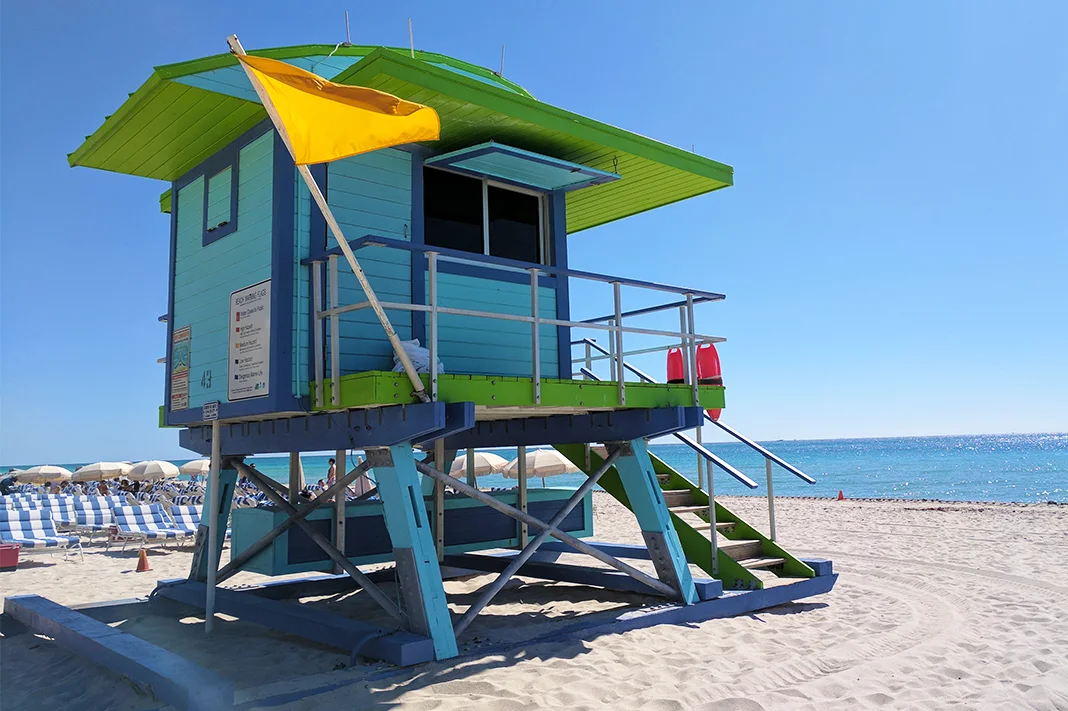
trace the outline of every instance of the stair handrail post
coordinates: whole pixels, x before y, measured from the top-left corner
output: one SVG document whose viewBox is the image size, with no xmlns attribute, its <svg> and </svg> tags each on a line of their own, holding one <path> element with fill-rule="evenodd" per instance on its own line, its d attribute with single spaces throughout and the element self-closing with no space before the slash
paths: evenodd
<svg viewBox="0 0 1068 711">
<path fill-rule="evenodd" d="M 767 495 L 768 501 L 770 540 L 774 542 L 776 539 L 776 521 L 772 471 L 773 463 L 770 458 L 765 458 L 766 466 L 767 488 Z"/>
<path fill-rule="evenodd" d="M 707 478 L 708 484 L 709 516 L 711 536 L 711 549 L 712 575 L 717 576 L 719 572 L 718 569 L 718 537 L 717 520 L 715 505 L 715 493 L 714 480 L 713 476 L 715 467 L 712 461 L 707 461 Z"/>
</svg>

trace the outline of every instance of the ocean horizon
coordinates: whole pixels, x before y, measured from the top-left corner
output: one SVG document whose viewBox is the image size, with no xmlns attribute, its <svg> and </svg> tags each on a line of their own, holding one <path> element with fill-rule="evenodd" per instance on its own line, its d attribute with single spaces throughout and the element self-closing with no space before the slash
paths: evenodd
<svg viewBox="0 0 1068 711">
<path fill-rule="evenodd" d="M 811 486 L 778 466 L 772 468 L 775 495 L 833 497 L 840 491 L 849 498 L 923 499 L 1032 503 L 1068 503 L 1068 433 L 1030 433 L 1022 434 L 967 435 L 767 441 L 760 444 L 817 480 Z M 766 476 L 763 456 L 741 443 L 712 442 L 706 447 L 761 485 L 756 489 L 748 489 L 722 470 L 715 470 L 716 495 L 766 495 Z M 652 443 L 650 450 L 689 479 L 697 482 L 697 455 L 687 445 L 674 443 Z M 280 481 L 288 481 L 288 456 L 263 455 L 250 458 L 262 472 Z M 302 455 L 306 479 L 313 482 L 326 476 L 330 454 Z M 585 479 L 584 475 L 564 475 L 544 480 L 548 486 L 575 488 Z M 516 484 L 500 475 L 479 477 L 480 486 L 508 488 Z M 497 448 L 490 450 L 508 459 L 516 457 L 516 448 Z M 60 463 L 71 471 L 90 462 Z M 12 467 L 23 468 L 34 464 L 0 466 L 0 472 Z M 531 486 L 541 486 L 541 480 L 532 477 Z M 171 459 L 179 465 L 191 459 Z"/>
</svg>

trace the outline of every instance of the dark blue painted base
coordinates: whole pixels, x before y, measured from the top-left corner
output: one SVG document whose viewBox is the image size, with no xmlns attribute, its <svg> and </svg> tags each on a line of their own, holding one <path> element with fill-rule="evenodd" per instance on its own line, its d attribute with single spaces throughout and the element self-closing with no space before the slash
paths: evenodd
<svg viewBox="0 0 1068 711">
<path fill-rule="evenodd" d="M 595 586 L 611 590 L 644 594 L 655 594 L 649 587 L 619 571 L 542 561 L 532 560 L 522 565 L 516 575 L 541 579 Z M 446 565 L 482 572 L 503 572 L 517 553 L 512 552 L 489 555 L 468 554 L 454 555 L 446 555 L 444 561 Z M 722 582 L 717 580 L 701 579 L 694 581 L 700 600 L 709 600 L 720 596 L 723 591 Z"/>
<path fill-rule="evenodd" d="M 4 600 L 4 612 L 32 631 L 52 638 L 60 646 L 150 687 L 155 695 L 176 708 L 200 711 L 218 711 L 232 708 L 234 699 L 233 685 L 210 671 L 202 668 L 175 654 L 52 601 L 35 595 L 9 596 Z"/>
<path fill-rule="evenodd" d="M 215 599 L 216 611 L 281 632 L 346 651 L 354 657 L 363 656 L 382 660 L 400 667 L 434 660 L 434 647 L 431 638 L 412 633 L 379 627 L 328 612 L 247 593 L 217 587 Z M 200 609 L 204 608 L 206 588 L 205 584 L 181 579 L 160 582 L 152 595 L 164 598 Z"/>
</svg>

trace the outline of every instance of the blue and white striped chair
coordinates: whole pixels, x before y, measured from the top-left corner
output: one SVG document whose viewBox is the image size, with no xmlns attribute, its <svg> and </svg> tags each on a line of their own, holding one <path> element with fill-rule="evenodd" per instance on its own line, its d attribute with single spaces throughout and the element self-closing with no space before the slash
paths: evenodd
<svg viewBox="0 0 1068 711">
<path fill-rule="evenodd" d="M 49 510 L 44 508 L 18 510 L 14 509 L 0 508 L 0 542 L 20 544 L 23 553 L 47 552 L 52 553 L 60 551 L 66 553 L 75 548 L 81 556 L 80 539 L 76 536 L 60 535 L 57 531 Z"/>
<path fill-rule="evenodd" d="M 30 510 L 43 508 L 40 500 L 32 497 L 24 497 L 19 496 L 10 498 L 13 508 L 21 510 Z"/>
<path fill-rule="evenodd" d="M 183 539 L 192 535 L 188 531 L 180 529 L 169 519 L 161 504 L 146 504 L 148 505 L 121 506 L 113 508 L 117 533 L 113 539 L 123 541 L 123 551 L 130 540 L 148 541 L 153 540 L 165 541 Z"/>
<path fill-rule="evenodd" d="M 72 496 L 55 495 L 51 495 L 43 498 L 41 502 L 42 507 L 51 511 L 53 522 L 60 527 L 71 527 L 75 526 L 77 522 L 76 518 L 75 503 L 78 499 Z"/>
<path fill-rule="evenodd" d="M 111 506 L 108 505 L 107 497 L 90 497 L 85 500 L 75 500 L 76 531 L 88 533 L 91 543 L 93 534 L 100 532 L 109 532 L 114 525 L 114 518 Z"/>
<path fill-rule="evenodd" d="M 191 535 L 195 535 L 197 529 L 201 522 L 201 506 L 191 505 L 177 505 L 171 507 L 171 514 L 177 528 L 186 531 Z"/>
<path fill-rule="evenodd" d="M 190 535 L 195 535 L 197 528 L 201 525 L 202 519 L 202 505 L 188 505 L 184 506 L 172 506 L 171 510 L 171 514 L 174 519 L 176 526 L 180 529 L 188 531 Z M 230 540 L 231 534 L 231 528 L 225 529 L 225 538 Z"/>
</svg>

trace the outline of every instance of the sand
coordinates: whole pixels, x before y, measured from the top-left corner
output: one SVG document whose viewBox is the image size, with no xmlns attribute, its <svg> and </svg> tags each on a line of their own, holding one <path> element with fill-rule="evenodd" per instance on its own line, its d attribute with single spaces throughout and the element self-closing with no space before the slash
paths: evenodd
<svg viewBox="0 0 1068 711">
<path fill-rule="evenodd" d="M 778 499 L 779 541 L 797 555 L 831 558 L 841 578 L 832 593 L 737 618 L 647 629 L 589 639 L 567 638 L 532 644 L 520 644 L 569 623 L 574 615 L 640 604 L 641 597 L 545 582 L 507 588 L 460 640 L 463 658 L 401 670 L 378 664 L 347 666 L 348 656 L 229 618 L 219 622 L 210 647 L 205 642 L 202 619 L 148 616 L 119 623 L 120 628 L 185 655 L 236 682 L 243 709 L 267 708 L 256 700 L 290 690 L 295 700 L 268 708 L 281 710 L 350 708 L 473 709 L 699 709 L 703 711 L 785 709 L 1068 709 L 1068 508 L 1062 506 L 791 499 Z M 40 708 L 131 711 L 158 707 L 160 703 L 126 680 L 67 653 L 46 639 L 24 635 L 0 640 L 0 710 Z M 97 544 L 81 559 L 42 558 L 11 573 L 0 573 L 0 595 L 35 593 L 69 604 L 146 595 L 158 579 L 186 575 L 192 549 L 152 553 L 152 572 L 135 574 L 136 552 L 106 554 Z M 631 515 L 606 495 L 595 495 L 596 539 L 637 543 L 641 537 Z M 461 613 L 491 576 L 446 583 L 452 610 Z M 303 603 L 368 616 L 371 610 L 361 592 Z M 723 502 L 749 520 L 767 525 L 764 499 L 734 497 Z M 227 584 L 252 584 L 265 578 L 244 572 Z"/>
</svg>

